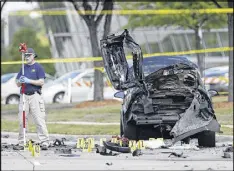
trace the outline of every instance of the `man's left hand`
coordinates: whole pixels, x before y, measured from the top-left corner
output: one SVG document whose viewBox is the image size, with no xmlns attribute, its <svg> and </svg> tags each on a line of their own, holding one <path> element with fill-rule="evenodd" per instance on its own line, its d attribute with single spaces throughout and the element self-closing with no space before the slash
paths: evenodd
<svg viewBox="0 0 234 171">
<path fill-rule="evenodd" d="M 31 80 L 24 76 L 21 76 L 19 80 L 20 80 L 20 83 L 30 83 L 31 81 Z"/>
</svg>

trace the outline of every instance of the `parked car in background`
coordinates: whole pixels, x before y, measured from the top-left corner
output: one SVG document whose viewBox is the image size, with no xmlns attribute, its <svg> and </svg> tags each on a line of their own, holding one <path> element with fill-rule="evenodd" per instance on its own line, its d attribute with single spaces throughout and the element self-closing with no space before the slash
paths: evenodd
<svg viewBox="0 0 234 171">
<path fill-rule="evenodd" d="M 143 58 L 141 48 L 133 39 L 129 34 L 127 29 L 120 35 L 111 35 L 100 41 L 102 55 L 105 68 L 109 78 L 114 88 L 120 92 L 115 93 L 115 97 L 119 97 L 123 99 L 122 106 L 120 112 L 120 132 L 121 136 L 134 140 L 154 138 L 172 139 L 172 143 L 179 141 L 187 142 L 191 138 L 197 138 L 199 146 L 210 147 L 215 147 L 215 132 L 220 132 L 220 125 L 216 118 L 212 103 L 211 97 L 218 93 L 215 91 L 207 91 L 202 81 L 197 65 L 190 61 L 186 57 L 174 56 L 167 56 Z M 125 54 L 125 46 L 132 51 L 133 61 L 133 65 L 130 69 Z"/>
<path fill-rule="evenodd" d="M 202 79 L 205 85 L 207 85 L 209 89 L 216 90 L 218 92 L 228 92 L 229 76 L 229 66 L 221 66 L 219 67 L 215 67 L 207 69 L 204 72 L 204 77 Z"/>
<path fill-rule="evenodd" d="M 71 101 L 73 102 L 77 102 L 94 100 L 94 76 L 95 70 L 93 69 L 87 69 L 72 80 L 71 97 Z M 105 72 L 103 72 L 103 86 L 104 84 L 103 95 L 104 99 L 112 99 L 114 98 L 114 94 L 116 91 L 112 86 Z M 66 89 L 66 94 L 68 94 L 68 89 Z"/>
<path fill-rule="evenodd" d="M 15 81 L 17 74 L 18 73 L 6 73 L 8 74 L 1 75 L 1 104 L 17 104 L 19 103 L 20 93 L 20 88 L 16 85 Z M 54 77 L 46 73 L 46 75 L 45 84 L 53 81 L 54 79 Z"/>
<path fill-rule="evenodd" d="M 64 95 L 67 88 L 68 79 L 70 78 L 72 79 L 74 78 L 82 72 L 80 70 L 76 70 L 71 72 L 70 72 L 63 75 L 56 79 L 52 82 L 45 84 L 44 85 L 42 88 L 42 94 L 44 98 L 45 103 L 59 103 L 63 101 Z"/>
<path fill-rule="evenodd" d="M 53 82 L 54 83 L 47 84 L 43 87 L 42 92 L 44 97 L 45 103 L 63 103 L 65 102 L 65 98 L 68 93 L 68 79 L 71 78 L 71 102 L 80 102 L 84 101 L 93 100 L 94 84 L 94 69 L 87 69 L 85 70 L 78 70 L 70 72 L 60 77 Z M 104 73 L 104 99 L 113 99 L 115 91 L 108 80 Z"/>
</svg>

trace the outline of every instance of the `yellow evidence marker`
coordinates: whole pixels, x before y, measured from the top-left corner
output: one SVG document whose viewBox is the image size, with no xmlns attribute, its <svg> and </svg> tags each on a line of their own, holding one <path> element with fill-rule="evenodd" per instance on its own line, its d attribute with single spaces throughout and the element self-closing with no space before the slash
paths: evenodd
<svg viewBox="0 0 234 171">
<path fill-rule="evenodd" d="M 39 157 L 40 155 L 40 145 L 33 145 L 32 154 L 33 157 Z"/>
<path fill-rule="evenodd" d="M 143 140 L 139 140 L 137 143 L 137 149 L 145 149 L 144 142 Z"/>
<path fill-rule="evenodd" d="M 100 146 L 103 146 L 103 141 L 106 141 L 106 138 L 100 138 Z"/>
<path fill-rule="evenodd" d="M 136 150 L 136 141 L 134 141 L 130 140 L 129 143 L 129 147 L 131 148 L 131 152 L 132 151 Z"/>
<path fill-rule="evenodd" d="M 83 152 L 91 152 L 92 151 L 91 142 L 89 139 L 85 139 L 87 140 L 84 140 Z"/>
<path fill-rule="evenodd" d="M 122 148 L 123 141 L 122 143 L 122 141 L 120 138 L 117 142 Z"/>
<path fill-rule="evenodd" d="M 94 138 L 89 138 L 86 140 L 88 140 L 91 148 L 94 148 L 95 147 L 94 142 Z"/>
<path fill-rule="evenodd" d="M 83 148 L 84 146 L 84 138 L 78 138 L 77 141 L 77 148 Z"/>
<path fill-rule="evenodd" d="M 31 139 L 28 143 L 28 149 L 31 153 L 33 149 L 33 145 Z"/>
</svg>

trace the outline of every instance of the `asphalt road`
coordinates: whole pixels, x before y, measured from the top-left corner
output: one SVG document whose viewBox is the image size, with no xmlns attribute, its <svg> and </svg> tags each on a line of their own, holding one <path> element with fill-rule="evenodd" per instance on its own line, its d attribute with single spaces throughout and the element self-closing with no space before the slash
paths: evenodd
<svg viewBox="0 0 234 171">
<path fill-rule="evenodd" d="M 144 150 L 142 151 L 143 155 L 134 158 L 131 153 L 124 154 L 122 153 L 116 153 L 119 155 L 113 156 L 103 156 L 93 150 L 91 153 L 79 151 L 78 149 L 72 149 L 73 157 L 63 156 L 55 153 L 55 148 L 51 148 L 50 150 L 41 152 L 39 157 L 32 157 L 30 151 L 22 151 L 18 152 L 7 149 L 3 149 L 1 153 L 2 159 L 2 170 L 233 170 L 233 154 L 230 152 L 231 158 L 223 158 L 224 150 L 228 145 L 233 144 L 232 137 L 218 137 L 216 145 L 217 147 L 213 148 L 185 149 L 164 149 Z M 17 134 L 13 133 L 2 133 L 2 143 L 12 144 L 17 143 Z M 76 138 L 81 136 L 51 135 L 51 140 L 63 137 L 72 142 L 76 141 Z M 183 157 L 169 156 L 170 152 L 183 153 L 184 159 Z M 36 134 L 29 134 L 29 138 L 35 138 Z M 191 144 L 196 144 L 196 140 L 192 140 Z M 94 136 L 98 141 L 101 136 Z M 10 135 L 7 139 L 5 135 L 6 135 Z M 108 138 L 111 136 L 104 136 Z"/>
</svg>

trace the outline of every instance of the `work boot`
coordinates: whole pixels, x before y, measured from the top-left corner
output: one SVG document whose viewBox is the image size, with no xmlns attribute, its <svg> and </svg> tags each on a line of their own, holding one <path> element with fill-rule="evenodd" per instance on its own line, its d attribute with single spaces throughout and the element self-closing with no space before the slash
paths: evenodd
<svg viewBox="0 0 234 171">
<path fill-rule="evenodd" d="M 13 150 L 24 150 L 24 146 L 19 144 L 13 146 Z"/>
</svg>

